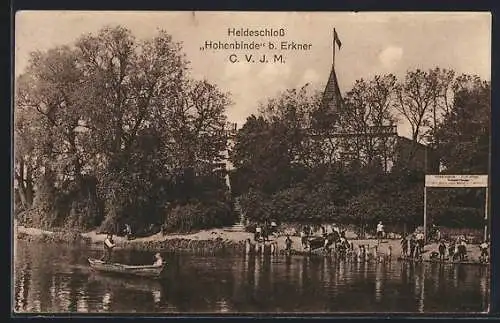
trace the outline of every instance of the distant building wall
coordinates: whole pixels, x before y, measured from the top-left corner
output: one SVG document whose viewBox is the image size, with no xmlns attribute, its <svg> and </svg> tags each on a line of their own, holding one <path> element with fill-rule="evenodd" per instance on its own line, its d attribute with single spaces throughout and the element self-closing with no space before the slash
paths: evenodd
<svg viewBox="0 0 500 323">
<path fill-rule="evenodd" d="M 413 141 L 404 137 L 398 136 L 395 148 L 395 158 L 394 167 L 399 169 L 404 168 L 422 171 L 430 174 L 435 173 L 439 173 L 439 161 L 438 154 L 431 148 L 425 145 Z"/>
</svg>

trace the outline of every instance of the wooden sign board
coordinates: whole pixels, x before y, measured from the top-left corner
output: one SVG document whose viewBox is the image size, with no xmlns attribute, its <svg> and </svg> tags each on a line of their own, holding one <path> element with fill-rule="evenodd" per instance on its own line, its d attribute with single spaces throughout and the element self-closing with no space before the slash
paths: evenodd
<svg viewBox="0 0 500 323">
<path fill-rule="evenodd" d="M 488 175 L 425 175 L 425 187 L 463 187 L 488 187 Z"/>
</svg>

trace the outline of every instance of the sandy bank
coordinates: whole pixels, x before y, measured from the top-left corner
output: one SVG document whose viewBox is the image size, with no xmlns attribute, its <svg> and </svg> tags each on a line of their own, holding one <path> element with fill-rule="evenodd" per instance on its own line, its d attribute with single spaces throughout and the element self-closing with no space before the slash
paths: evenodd
<svg viewBox="0 0 500 323">
<path fill-rule="evenodd" d="M 219 239 L 237 242 L 246 240 L 248 238 L 253 238 L 252 234 L 245 232 L 233 232 L 220 229 L 211 229 L 194 233 L 184 234 L 170 234 L 164 235 L 160 233 L 154 235 L 128 240 L 125 238 L 116 236 L 113 238 L 118 245 L 121 243 L 127 242 L 128 244 L 148 242 L 155 241 L 153 242 L 158 242 L 175 239 L 204 240 L 214 240 Z M 81 233 L 82 237 L 90 238 L 92 243 L 102 243 L 107 236 L 104 234 L 98 234 L 96 230 L 85 233 Z"/>
</svg>

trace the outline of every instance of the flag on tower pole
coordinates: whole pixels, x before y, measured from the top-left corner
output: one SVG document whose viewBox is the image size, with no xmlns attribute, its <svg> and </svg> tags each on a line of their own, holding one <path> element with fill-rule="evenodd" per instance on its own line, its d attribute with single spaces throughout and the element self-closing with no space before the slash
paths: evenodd
<svg viewBox="0 0 500 323">
<path fill-rule="evenodd" d="M 337 33 L 335 27 L 334 29 L 333 46 L 333 59 L 332 63 L 334 66 L 335 62 L 335 46 L 337 45 L 340 51 L 340 49 L 342 44 Z"/>
<path fill-rule="evenodd" d="M 334 40 L 335 44 L 337 44 L 339 48 L 340 51 L 340 49 L 342 44 L 337 33 L 335 27 L 334 29 Z"/>
</svg>

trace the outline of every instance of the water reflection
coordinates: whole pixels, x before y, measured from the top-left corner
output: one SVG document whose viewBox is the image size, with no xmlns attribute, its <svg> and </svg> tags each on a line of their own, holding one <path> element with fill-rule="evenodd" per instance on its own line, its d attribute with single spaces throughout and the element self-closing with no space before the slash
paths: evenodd
<svg viewBox="0 0 500 323">
<path fill-rule="evenodd" d="M 481 268 L 481 270 L 479 274 L 480 278 L 479 277 L 480 283 L 480 289 L 481 293 L 482 307 L 489 310 L 489 304 L 487 295 L 489 295 L 488 277 L 489 277 L 487 272 L 488 271 L 483 268 Z"/>
<path fill-rule="evenodd" d="M 377 302 L 380 302 L 382 298 L 382 264 L 378 263 L 377 263 L 376 267 L 375 282 L 375 298 Z"/>
<path fill-rule="evenodd" d="M 218 300 L 217 305 L 218 305 L 217 312 L 224 313 L 230 312 L 230 307 L 227 301 L 223 299 L 219 301 Z"/>
<path fill-rule="evenodd" d="M 253 292 L 254 290 L 254 296 L 258 296 L 256 294 L 258 290 L 260 274 L 261 270 L 260 269 L 262 257 L 259 256 L 258 258 L 255 258 L 254 265 L 254 277 L 253 279 L 254 283 L 254 287 Z"/>
<path fill-rule="evenodd" d="M 419 277 L 416 281 L 416 289 L 420 291 L 419 295 L 418 304 L 418 310 L 421 314 L 422 313 L 424 312 L 425 288 L 425 274 L 426 272 L 424 264 L 420 264 L 420 273 Z"/>
<path fill-rule="evenodd" d="M 105 292 L 102 299 L 102 309 L 105 311 L 109 311 L 112 297 L 110 292 Z"/>
<path fill-rule="evenodd" d="M 65 249 L 58 246 L 32 246 L 20 245 L 16 251 L 15 269 L 14 308 L 16 312 L 216 312 L 387 312 L 486 311 L 489 305 L 489 269 L 481 267 L 438 264 L 420 264 L 393 262 L 372 263 L 353 261 L 343 261 L 322 257 L 249 255 L 240 257 L 209 257 L 167 254 L 165 257 L 169 265 L 166 277 L 159 281 L 118 277 L 92 273 L 86 265 L 86 257 L 95 255 L 96 251 L 88 250 Z M 150 253 L 117 253 L 117 259 L 129 259 L 129 263 L 142 263 L 150 260 Z"/>
<path fill-rule="evenodd" d="M 88 312 L 88 305 L 87 301 L 85 297 L 78 299 L 77 304 L 77 312 L 81 312 L 85 313 Z"/>
</svg>

